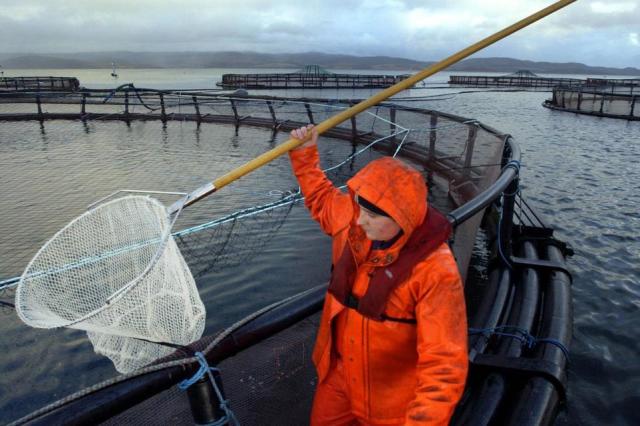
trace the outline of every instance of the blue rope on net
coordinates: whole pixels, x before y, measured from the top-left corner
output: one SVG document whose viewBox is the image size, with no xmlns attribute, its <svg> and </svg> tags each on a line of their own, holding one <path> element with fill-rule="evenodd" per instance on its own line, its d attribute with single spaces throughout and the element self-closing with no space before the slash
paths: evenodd
<svg viewBox="0 0 640 426">
<path fill-rule="evenodd" d="M 224 416 L 216 421 L 207 426 L 221 426 L 229 424 L 239 426 L 239 423 L 235 415 L 229 406 L 229 401 L 223 398 L 222 392 L 219 388 L 213 375 L 213 372 L 219 372 L 219 369 L 209 366 L 203 352 L 196 352 L 195 356 L 200 364 L 199 370 L 190 378 L 183 381 L 178 384 L 179 389 L 185 390 L 207 375 L 212 385 L 218 399 L 220 409 L 224 412 Z"/>
<path fill-rule="evenodd" d="M 528 349 L 533 349 L 539 344 L 552 344 L 561 350 L 567 361 L 569 364 L 569 351 L 559 340 L 550 338 L 538 338 L 530 334 L 528 330 L 520 327 L 505 325 L 492 328 L 479 329 L 473 328 L 469 328 L 469 334 L 474 335 L 481 334 L 488 338 L 493 335 L 513 338 L 520 341 L 522 346 Z"/>
</svg>

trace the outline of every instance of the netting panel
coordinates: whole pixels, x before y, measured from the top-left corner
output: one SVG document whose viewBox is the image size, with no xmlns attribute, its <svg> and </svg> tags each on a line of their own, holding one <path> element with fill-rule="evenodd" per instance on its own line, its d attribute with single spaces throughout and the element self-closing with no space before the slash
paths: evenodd
<svg viewBox="0 0 640 426">
<path fill-rule="evenodd" d="M 249 261 L 252 257 L 261 252 L 266 245 L 274 238 L 286 220 L 296 201 L 300 199 L 299 195 L 290 195 L 285 197 L 280 201 L 240 211 L 217 220 L 181 230 L 174 233 L 174 238 L 186 260 L 194 277 L 198 277 Z"/>
<path fill-rule="evenodd" d="M 222 362 L 219 366 L 226 396 L 230 402 L 231 407 L 241 425 L 290 425 L 294 426 L 308 424 L 312 402 L 317 380 L 311 357 L 320 315 L 317 314 L 311 318 L 302 321 L 282 332 Z"/>
<path fill-rule="evenodd" d="M 295 426 L 308 424 L 317 379 L 311 358 L 311 354 L 320 317 L 318 313 L 221 362 L 218 366 L 221 372 L 223 389 L 231 409 L 241 425 L 290 425 Z M 150 425 L 160 424 L 183 425 L 192 425 L 193 421 L 186 393 L 173 386 L 102 424 L 105 425 L 127 425 L 131 424 Z"/>
</svg>

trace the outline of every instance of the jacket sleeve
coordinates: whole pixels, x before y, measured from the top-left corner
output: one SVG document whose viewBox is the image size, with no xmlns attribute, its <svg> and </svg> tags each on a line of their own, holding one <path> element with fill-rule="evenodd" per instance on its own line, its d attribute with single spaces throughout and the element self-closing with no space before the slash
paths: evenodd
<svg viewBox="0 0 640 426">
<path fill-rule="evenodd" d="M 467 335 L 467 327 L 465 303 L 462 282 L 454 260 L 448 249 L 443 257 L 442 247 L 427 269 L 424 290 L 416 304 L 418 364 L 417 362 L 417 384 L 415 398 L 407 406 L 406 425 L 447 425 L 464 390 L 468 368 Z"/>
<path fill-rule="evenodd" d="M 317 146 L 311 146 L 306 148 L 290 151 L 289 154 L 294 173 L 298 181 L 305 199 L 305 204 L 310 211 L 312 218 L 318 222 L 324 232 L 332 236 L 349 225 L 353 212 L 353 208 L 350 197 L 335 187 L 320 168 L 319 156 Z"/>
</svg>

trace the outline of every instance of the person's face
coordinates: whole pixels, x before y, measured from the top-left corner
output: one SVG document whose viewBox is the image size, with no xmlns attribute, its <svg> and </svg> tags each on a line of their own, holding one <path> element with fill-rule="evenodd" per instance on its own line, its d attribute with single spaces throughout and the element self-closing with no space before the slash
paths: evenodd
<svg viewBox="0 0 640 426">
<path fill-rule="evenodd" d="M 357 223 L 365 232 L 368 239 L 374 241 L 386 241 L 391 239 L 397 235 L 400 232 L 401 228 L 392 218 L 374 213 L 361 206 L 360 207 L 360 212 Z"/>
</svg>

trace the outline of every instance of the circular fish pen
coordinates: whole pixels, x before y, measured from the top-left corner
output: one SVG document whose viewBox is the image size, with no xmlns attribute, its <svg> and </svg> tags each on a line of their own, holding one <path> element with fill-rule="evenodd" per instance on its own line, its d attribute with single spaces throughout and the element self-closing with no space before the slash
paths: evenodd
<svg viewBox="0 0 640 426">
<path fill-rule="evenodd" d="M 467 87 L 508 87 L 521 88 L 525 87 L 531 90 L 546 90 L 557 85 L 564 85 L 579 84 L 585 80 L 570 78 L 563 78 L 543 77 L 527 70 L 521 70 L 511 74 L 499 76 L 469 75 L 451 75 L 447 84 L 454 85 L 459 85 Z"/>
<path fill-rule="evenodd" d="M 564 260 L 570 251 L 529 207 L 519 190 L 520 149 L 511 137 L 476 121 L 440 112 L 388 103 L 371 108 L 322 135 L 321 142 L 333 147 L 321 155 L 329 160 L 324 169 L 338 187 L 367 162 L 382 155 L 396 155 L 422 169 L 430 188 L 430 202 L 446 213 L 455 230 L 451 245 L 464 279 L 469 318 L 469 355 L 471 367 L 465 391 L 451 424 L 550 424 L 565 397 L 567 357 L 571 336 L 571 279 Z M 310 357 L 326 285 L 318 285 L 264 307 L 216 335 L 211 335 L 154 364 L 84 389 L 17 420 L 14 424 L 95 424 L 152 423 L 193 424 L 194 419 L 204 422 L 234 414 L 241 424 L 306 424 L 315 385 L 315 374 Z M 45 128 L 51 120 L 68 120 L 74 123 L 151 120 L 164 123 L 187 122 L 199 126 L 223 126 L 259 128 L 266 139 L 275 140 L 278 134 L 311 122 L 319 122 L 349 106 L 350 101 L 241 97 L 198 92 L 163 92 L 127 86 L 114 91 L 44 92 L 0 93 L 1 122 L 39 120 Z M 261 250 L 286 222 L 289 213 L 300 204 L 301 195 L 290 188 L 273 188 L 282 194 L 279 200 L 254 205 L 216 218 L 206 202 L 187 208 L 173 235 L 195 277 L 202 277 L 227 263 L 247 262 L 255 250 Z M 218 398 L 205 381 L 184 391 L 176 385 L 192 376 L 200 367 L 195 351 L 203 353 L 209 365 L 218 367 L 216 381 L 226 403 L 211 412 L 198 400 Z M 16 281 L 8 276 L 0 285 L 7 292 Z"/>
<path fill-rule="evenodd" d="M 550 109 L 594 116 L 632 120 L 640 120 L 640 84 L 635 79 L 625 83 L 624 80 L 612 81 L 605 80 L 605 84 L 599 83 L 597 79 L 585 84 L 575 85 L 561 85 L 553 88 L 552 97 L 544 102 L 543 106 Z"/>
<path fill-rule="evenodd" d="M 307 65 L 300 70 L 289 73 L 262 73 L 240 74 L 224 74 L 221 81 L 215 84 L 226 89 L 266 89 L 325 88 L 384 88 L 389 87 L 407 77 L 407 75 L 399 75 L 369 74 L 365 75 L 332 73 L 317 65 Z"/>
</svg>

